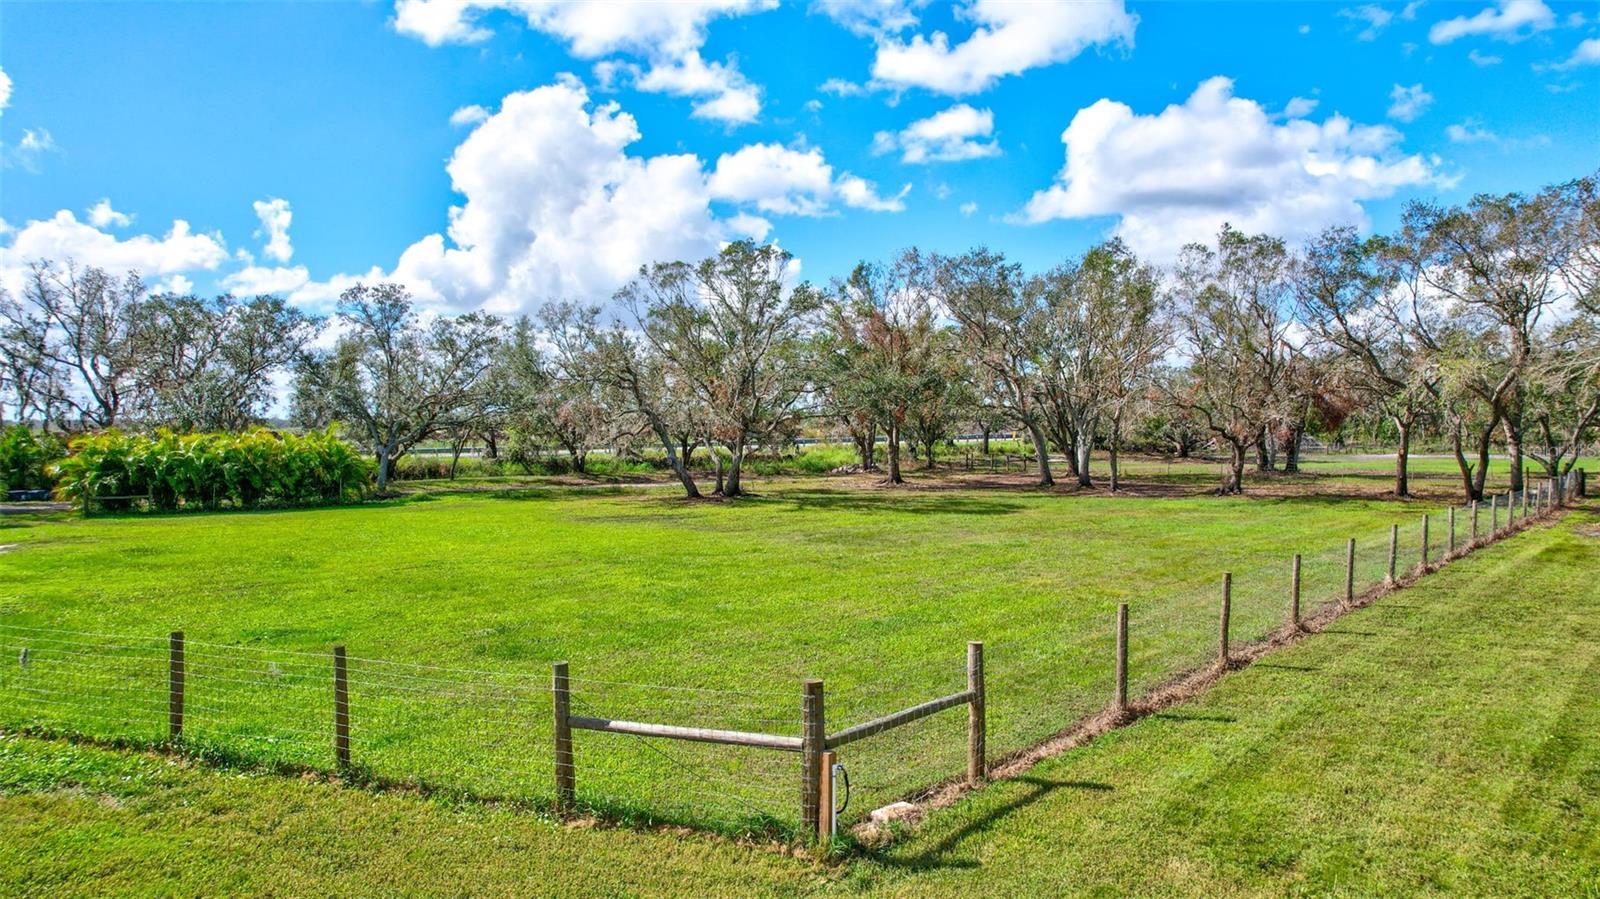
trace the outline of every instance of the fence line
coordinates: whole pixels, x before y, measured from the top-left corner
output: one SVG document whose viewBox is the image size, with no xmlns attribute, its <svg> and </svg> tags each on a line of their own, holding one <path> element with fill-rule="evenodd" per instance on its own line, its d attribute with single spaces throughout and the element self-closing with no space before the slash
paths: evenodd
<svg viewBox="0 0 1600 899">
<path fill-rule="evenodd" d="M 925 676 L 909 676 L 894 688 L 856 686 L 828 695 L 821 680 L 807 680 L 795 691 L 652 684 L 572 676 L 567 662 L 554 662 L 549 679 L 531 672 L 479 670 L 348 655 L 341 644 L 325 652 L 210 643 L 174 631 L 164 637 L 112 634 L 0 622 L 0 650 L 18 661 L 0 667 L 0 727 L 182 749 L 242 763 L 331 771 L 350 777 L 402 782 L 474 796 L 552 804 L 556 809 L 776 830 L 826 838 L 835 823 L 833 763 L 855 765 L 856 817 L 872 802 L 903 798 L 950 780 L 982 783 L 994 758 L 1026 750 L 1100 710 L 1124 716 L 1153 688 L 1187 671 L 1230 666 L 1237 646 L 1278 633 L 1298 631 L 1306 618 L 1470 552 L 1564 506 L 1587 486 L 1583 471 L 1489 498 L 1488 529 L 1480 528 L 1479 504 L 1447 508 L 1438 540 L 1432 517 L 1319 553 L 1294 555 L 1285 571 L 1224 572 L 1207 651 L 1205 594 L 1177 599 L 1158 620 L 1131 619 L 1128 603 L 1119 603 L 1110 641 L 1089 634 L 1081 647 L 1048 639 L 1048 621 L 1014 640 L 967 643 L 965 658 L 951 654 L 946 691 Z M 965 726 L 941 712 L 966 707 Z M 930 697 L 905 706 L 907 693 Z M 852 722 L 830 732 L 829 721 Z"/>
</svg>

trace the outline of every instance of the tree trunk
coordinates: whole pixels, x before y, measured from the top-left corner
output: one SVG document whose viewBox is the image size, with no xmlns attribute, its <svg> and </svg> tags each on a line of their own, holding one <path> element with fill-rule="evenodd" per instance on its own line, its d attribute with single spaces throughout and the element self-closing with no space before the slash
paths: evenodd
<svg viewBox="0 0 1600 899">
<path fill-rule="evenodd" d="M 687 467 L 687 459 L 679 456 L 676 451 L 675 442 L 664 422 L 654 414 L 648 414 L 649 423 L 657 438 L 661 443 L 670 465 L 686 491 L 686 498 L 700 498 L 700 493 Z"/>
<path fill-rule="evenodd" d="M 925 469 L 930 471 L 934 469 L 936 464 L 935 451 L 936 438 L 929 438 L 924 442 L 925 462 Z"/>
<path fill-rule="evenodd" d="M 989 427 L 985 426 L 980 429 L 982 442 L 982 452 L 986 457 L 990 452 L 990 437 L 991 431 Z"/>
<path fill-rule="evenodd" d="M 1476 457 L 1476 464 L 1469 462 L 1465 455 L 1461 432 L 1458 425 L 1452 437 L 1453 449 L 1463 480 L 1467 502 L 1483 500 L 1487 468 L 1489 463 L 1490 445 L 1494 431 L 1500 425 L 1497 419 L 1475 435 L 1477 445 L 1474 449 Z"/>
<path fill-rule="evenodd" d="M 377 466 L 377 486 L 379 495 L 386 493 L 386 489 L 389 478 L 391 461 L 390 456 L 391 450 L 389 444 L 383 444 L 378 447 L 376 454 Z"/>
<path fill-rule="evenodd" d="M 1481 433 L 1477 450 L 1478 460 L 1474 486 L 1475 498 L 1481 498 L 1484 494 L 1487 471 L 1489 464 L 1492 435 L 1495 426 L 1491 425 Z"/>
<path fill-rule="evenodd" d="M 1289 443 L 1284 450 L 1284 471 L 1288 473 L 1299 473 L 1299 466 L 1300 446 L 1303 435 L 1304 426 L 1301 424 L 1294 427 L 1291 431 Z"/>
<path fill-rule="evenodd" d="M 1242 494 L 1242 478 L 1245 465 L 1246 445 L 1241 441 L 1229 440 L 1230 458 L 1228 477 L 1218 491 L 1219 495 L 1237 495 Z"/>
<path fill-rule="evenodd" d="M 1465 502 L 1470 503 L 1482 498 L 1474 488 L 1472 467 L 1465 456 L 1461 432 L 1458 425 L 1454 430 L 1452 436 L 1452 448 L 1463 483 Z"/>
<path fill-rule="evenodd" d="M 1075 439 L 1076 462 L 1074 466 L 1078 485 L 1085 488 L 1093 486 L 1090 469 L 1093 433 L 1091 429 L 1087 429 L 1087 433 L 1081 428 Z"/>
<path fill-rule="evenodd" d="M 891 421 L 888 426 L 886 435 L 888 443 L 887 452 L 888 476 L 886 481 L 890 484 L 904 484 L 900 463 L 900 435 L 899 426 Z"/>
<path fill-rule="evenodd" d="M 1523 481 L 1523 463 L 1522 430 L 1520 421 L 1513 422 L 1509 415 L 1502 420 L 1502 426 L 1506 442 L 1506 446 L 1509 464 L 1509 473 L 1512 491 L 1521 491 Z"/>
<path fill-rule="evenodd" d="M 1274 471 L 1274 467 L 1267 443 L 1268 437 L 1266 428 L 1262 428 L 1255 438 L 1256 466 L 1257 471 L 1264 472 Z"/>
<path fill-rule="evenodd" d="M 448 478 L 453 481 L 456 477 L 459 460 L 463 449 L 463 442 L 452 442 L 452 459 Z"/>
<path fill-rule="evenodd" d="M 1393 419 L 1397 428 L 1399 440 L 1396 454 L 1394 492 L 1397 497 L 1410 497 L 1408 469 L 1412 421 L 1396 415 Z"/>
<path fill-rule="evenodd" d="M 1039 469 L 1039 478 L 1037 485 L 1041 487 L 1054 487 L 1054 481 L 1051 474 L 1048 447 L 1044 435 L 1036 422 L 1028 421 L 1026 425 L 1034 445 L 1035 454 Z"/>
<path fill-rule="evenodd" d="M 1112 493 L 1118 492 L 1120 487 L 1119 474 L 1119 462 L 1118 458 L 1120 439 L 1120 417 L 1114 417 L 1111 425 L 1108 442 L 1109 486 Z"/>
<path fill-rule="evenodd" d="M 715 442 L 708 438 L 707 442 L 708 450 L 714 463 L 715 477 L 714 495 L 725 495 L 725 475 L 722 457 Z"/>
<path fill-rule="evenodd" d="M 727 497 L 735 497 L 743 495 L 741 484 L 742 465 L 745 452 L 745 438 L 741 435 L 736 441 L 732 449 L 727 479 L 723 495 Z"/>
</svg>

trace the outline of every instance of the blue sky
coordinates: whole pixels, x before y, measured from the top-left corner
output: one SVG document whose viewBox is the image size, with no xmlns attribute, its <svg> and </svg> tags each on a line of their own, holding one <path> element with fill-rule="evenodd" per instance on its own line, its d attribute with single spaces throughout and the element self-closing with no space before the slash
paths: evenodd
<svg viewBox="0 0 1600 899">
<path fill-rule="evenodd" d="M 319 310 L 356 278 L 398 278 L 438 309 L 527 310 L 554 296 L 600 301 L 644 261 L 700 255 L 742 234 L 775 240 L 801 257 L 803 277 L 822 280 L 909 245 L 953 253 L 983 243 L 1035 268 L 1046 267 L 1115 232 L 1157 261 L 1224 222 L 1298 237 L 1335 222 L 1387 229 L 1410 197 L 1460 201 L 1474 193 L 1533 189 L 1600 168 L 1600 5 L 1518 0 L 1398 4 L 1105 2 L 1039 4 L 727 0 L 634 6 L 453 0 L 289 3 L 7 3 L 0 6 L 0 281 L 12 282 L 26 259 L 44 255 L 145 272 L 148 281 L 179 289 L 281 292 Z"/>
</svg>

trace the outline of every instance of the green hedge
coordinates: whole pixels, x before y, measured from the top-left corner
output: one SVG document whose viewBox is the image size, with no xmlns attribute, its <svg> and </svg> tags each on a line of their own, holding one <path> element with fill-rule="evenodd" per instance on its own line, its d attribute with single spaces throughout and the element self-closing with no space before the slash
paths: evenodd
<svg viewBox="0 0 1600 899">
<path fill-rule="evenodd" d="M 49 433 L 36 433 L 26 425 L 15 425 L 0 432 L 0 486 L 4 491 L 50 489 L 54 484 L 48 470 L 50 464 L 66 455 L 66 449 L 60 439 Z"/>
<path fill-rule="evenodd" d="M 177 434 L 163 429 L 154 435 L 129 435 L 114 431 L 75 438 L 70 445 L 71 455 L 54 465 L 58 495 L 79 502 L 92 497 L 95 506 L 112 510 L 135 508 L 146 501 L 152 509 L 211 508 L 334 502 L 361 495 L 371 478 L 373 463 L 329 429 L 299 436 L 258 429 L 240 433 L 207 433 Z"/>
</svg>

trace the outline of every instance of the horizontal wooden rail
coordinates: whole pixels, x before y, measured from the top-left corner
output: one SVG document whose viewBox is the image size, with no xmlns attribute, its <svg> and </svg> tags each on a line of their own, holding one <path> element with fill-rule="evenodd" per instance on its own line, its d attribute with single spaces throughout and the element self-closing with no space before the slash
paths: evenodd
<svg viewBox="0 0 1600 899">
<path fill-rule="evenodd" d="M 953 707 L 970 703 L 975 697 L 974 691 L 968 690 L 929 701 L 840 731 L 827 737 L 826 748 L 831 749 L 857 741 Z"/>
<path fill-rule="evenodd" d="M 641 736 L 789 751 L 802 751 L 801 737 L 791 737 L 749 732 L 686 727 L 571 715 L 568 721 L 571 728 Z"/>
</svg>

